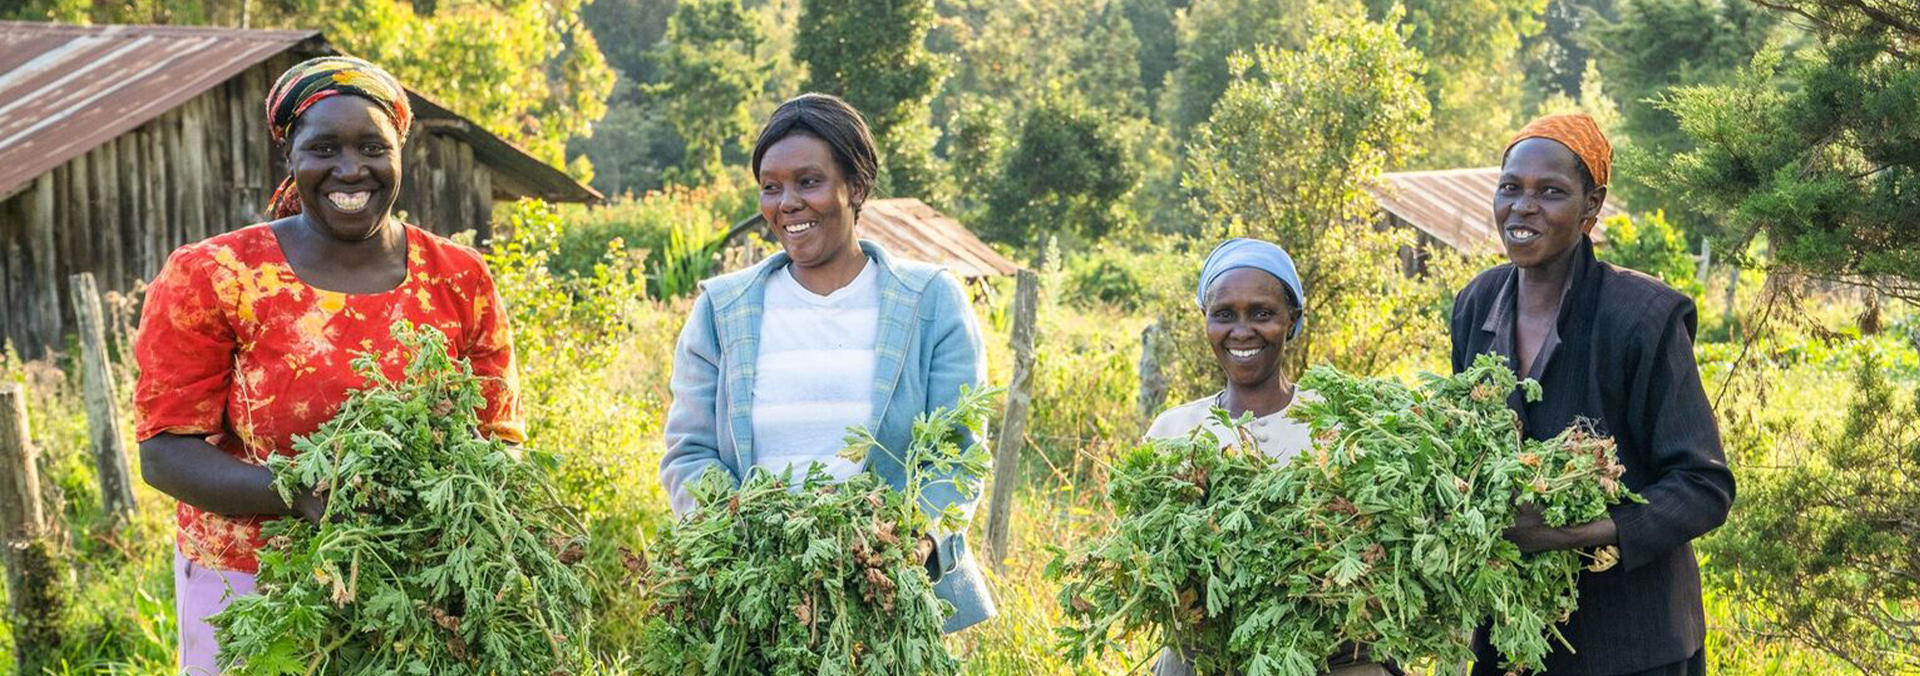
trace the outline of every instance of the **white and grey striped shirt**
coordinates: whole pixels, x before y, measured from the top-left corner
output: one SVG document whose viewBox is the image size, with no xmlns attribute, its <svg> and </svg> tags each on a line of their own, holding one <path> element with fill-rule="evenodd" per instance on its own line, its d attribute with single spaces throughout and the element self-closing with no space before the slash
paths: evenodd
<svg viewBox="0 0 1920 676">
<path fill-rule="evenodd" d="M 850 284 L 824 296 L 811 293 L 793 277 L 790 265 L 769 276 L 765 291 L 753 391 L 752 413 L 754 465 L 778 473 L 792 466 L 796 477 L 803 475 L 808 464 L 817 461 L 833 476 L 843 481 L 861 470 L 861 465 L 839 458 L 848 426 L 867 425 L 872 412 L 873 380 L 878 322 L 878 266 L 869 261 Z"/>
</svg>

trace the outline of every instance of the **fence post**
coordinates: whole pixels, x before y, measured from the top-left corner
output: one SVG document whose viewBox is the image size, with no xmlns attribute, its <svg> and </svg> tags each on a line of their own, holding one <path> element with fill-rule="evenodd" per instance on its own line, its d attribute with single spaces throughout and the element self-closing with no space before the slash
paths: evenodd
<svg viewBox="0 0 1920 676">
<path fill-rule="evenodd" d="M 20 674 L 40 673 L 44 662 L 59 649 L 65 606 L 64 584 L 61 564 L 48 531 L 34 449 L 31 445 L 24 388 L 16 383 L 0 382 L 0 548 L 4 553 L 10 602 L 7 619 L 13 627 L 15 653 Z"/>
<path fill-rule="evenodd" d="M 105 340 L 105 328 L 100 299 L 91 273 L 82 272 L 70 276 L 71 295 L 82 354 L 82 382 L 92 445 L 103 506 L 109 514 L 123 522 L 130 519 L 134 506 L 117 394 Z"/>
<path fill-rule="evenodd" d="M 1004 570 L 1013 498 L 1018 485 L 1021 457 L 1031 400 L 1032 374 L 1034 359 L 1035 325 L 1039 295 L 1037 274 L 1030 270 L 1022 270 L 1017 273 L 1011 342 L 1014 353 L 1012 377 L 1007 392 L 1001 428 L 995 440 L 993 489 L 990 499 L 988 527 L 988 550 L 996 570 Z"/>
<path fill-rule="evenodd" d="M 1141 355 L 1139 365 L 1139 388 L 1137 404 L 1140 420 L 1139 433 L 1143 435 L 1148 431 L 1159 408 L 1166 398 L 1168 386 L 1161 361 L 1162 357 L 1159 347 L 1163 340 L 1164 329 L 1160 321 L 1154 321 L 1141 331 Z"/>
<path fill-rule="evenodd" d="M 0 382 L 0 539 L 10 542 L 37 535 L 46 525 L 35 455 L 30 440 L 24 387 L 16 383 Z"/>
</svg>

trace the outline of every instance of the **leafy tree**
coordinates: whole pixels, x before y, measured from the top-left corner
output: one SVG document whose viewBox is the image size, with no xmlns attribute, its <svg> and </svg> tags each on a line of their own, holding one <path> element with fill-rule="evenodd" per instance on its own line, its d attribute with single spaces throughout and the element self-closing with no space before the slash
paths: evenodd
<svg viewBox="0 0 1920 676">
<path fill-rule="evenodd" d="M 659 189 L 684 155 L 686 144 L 665 117 L 662 98 L 644 94 L 647 85 L 658 81 L 655 53 L 666 36 L 667 25 L 677 6 L 673 0 L 593 0 L 582 9 L 581 20 L 598 41 L 617 79 L 607 101 L 607 112 L 595 125 L 592 137 L 575 136 L 566 148 L 570 157 L 587 157 L 595 169 L 592 186 L 609 196 Z"/>
<path fill-rule="evenodd" d="M 955 57 L 956 69 L 935 106 L 947 123 L 943 148 L 958 194 L 947 206 L 975 221 L 986 217 L 986 200 L 996 189 L 1008 149 L 1013 147 L 1033 107 L 1061 99 L 1061 92 L 1072 92 L 1076 106 L 1091 107 L 1131 156 L 1151 151 L 1143 136 L 1152 130 L 1144 120 L 1147 110 L 1135 55 L 1141 48 L 1119 0 L 947 0 L 940 5 L 947 17 L 935 43 Z M 1120 204 L 1115 213 L 1131 210 L 1133 204 Z"/>
<path fill-rule="evenodd" d="M 1308 36 L 1307 11 L 1318 0 L 1217 0 L 1193 5 L 1179 18 L 1177 64 L 1161 94 L 1161 119 L 1170 126 L 1177 141 L 1185 142 L 1194 128 L 1207 120 L 1215 103 L 1236 78 L 1227 57 L 1239 52 L 1250 52 L 1258 45 L 1270 45 L 1280 49 L 1292 49 L 1306 44 Z M 1329 5 L 1342 4 L 1347 0 L 1330 0 Z"/>
<path fill-rule="evenodd" d="M 1616 102 L 1621 119 L 1618 128 L 1607 130 L 1616 137 L 1617 157 L 1625 170 L 1617 172 L 1611 195 L 1639 208 L 1666 211 L 1674 223 L 1693 236 L 1713 227 L 1715 216 L 1696 207 L 1697 199 L 1657 178 L 1662 166 L 1674 155 L 1694 147 L 1673 113 L 1659 104 L 1663 97 L 1678 87 L 1727 84 L 1739 77 L 1740 70 L 1783 33 L 1778 17 L 1743 0 L 1623 0 L 1617 5 L 1618 19 L 1596 21 L 1588 37 L 1594 61 L 1606 79 L 1607 96 Z"/>
<path fill-rule="evenodd" d="M 569 156 L 589 158 L 594 168 L 591 185 L 607 196 L 644 192 L 667 186 L 669 175 L 677 171 L 676 162 L 684 156 L 686 144 L 661 112 L 660 101 L 638 94 L 641 86 L 623 75 L 619 79 L 608 101 L 608 112 L 596 125 L 592 137 L 576 137 L 568 143 Z"/>
<path fill-rule="evenodd" d="M 946 74 L 946 67 L 923 44 L 935 19 L 933 0 L 803 0 L 793 57 L 810 68 L 805 90 L 839 94 L 868 118 L 880 150 L 882 171 L 880 193 L 939 199 L 938 173 L 932 151 L 938 136 L 930 123 L 930 102 Z"/>
<path fill-rule="evenodd" d="M 1177 14 L 1187 8 L 1190 3 L 1186 0 L 1119 0 L 1132 30 L 1141 44 L 1136 60 L 1147 101 L 1157 100 L 1166 78 L 1176 65 L 1178 38 Z"/>
<path fill-rule="evenodd" d="M 1763 236 L 1771 251 L 1771 262 L 1817 278 L 1859 280 L 1904 298 L 1920 298 L 1920 232 L 1912 215 L 1920 212 L 1920 116 L 1913 115 L 1913 102 L 1920 97 L 1920 61 L 1908 49 L 1920 36 L 1910 30 L 1900 14 L 1885 23 L 1864 12 L 1849 19 L 1820 13 L 1822 3 L 1797 3 L 1813 16 L 1834 16 L 1819 50 L 1789 61 L 1775 54 L 1759 60 L 1733 84 L 1677 88 L 1661 105 L 1675 113 L 1694 150 L 1646 168 L 1676 194 L 1691 196 L 1693 207 L 1713 218 L 1702 220 L 1708 233 L 1728 243 L 1715 250 L 1744 253 L 1748 243 Z"/>
<path fill-rule="evenodd" d="M 1124 202 L 1137 185 L 1141 176 L 1117 130 L 1112 116 L 1068 95 L 1057 95 L 1027 110 L 1017 139 L 1008 151 L 988 204 L 987 220 L 981 227 L 986 237 L 1011 243 L 1034 244 L 1041 234 L 1054 234 L 1080 241 L 1096 240 L 1127 228 L 1132 220 Z"/>
<path fill-rule="evenodd" d="M 1586 43 L 1589 29 L 1596 21 L 1615 18 L 1615 0 L 1549 0 L 1540 18 L 1542 29 L 1523 40 L 1522 51 L 1524 79 L 1528 85 L 1526 96 L 1529 103 L 1556 94 L 1579 99 L 1583 94 L 1583 76 L 1591 62 L 1591 50 Z"/>
<path fill-rule="evenodd" d="M 955 66 L 944 86 L 944 98 L 967 97 L 988 98 L 1016 103 L 1037 103 L 1051 88 L 1075 76 L 1073 70 L 1075 54 L 1088 31 L 1099 22 L 1101 0 L 942 0 L 942 11 L 945 18 L 941 31 L 943 48 Z"/>
<path fill-rule="evenodd" d="M 1013 142 L 1006 128 L 1012 115 L 1010 102 L 1004 99 L 968 95 L 956 108 L 947 125 L 948 165 L 957 193 L 949 204 L 964 222 L 973 222 L 985 216 L 986 201 L 998 188 L 996 183 L 1003 168 L 1008 146 Z"/>
<path fill-rule="evenodd" d="M 1298 362 L 1321 361 L 1345 347 L 1319 343 L 1326 327 L 1369 326 L 1382 319 L 1383 308 L 1360 299 L 1394 285 L 1399 274 L 1395 261 L 1401 246 L 1409 243 L 1404 231 L 1374 228 L 1375 203 L 1364 189 L 1390 165 L 1415 151 L 1415 139 L 1425 129 L 1430 106 L 1417 81 L 1423 67 L 1419 54 L 1405 44 L 1391 25 L 1367 21 L 1363 16 L 1316 12 L 1315 36 L 1301 51 L 1265 47 L 1232 58 L 1235 79 L 1191 147 L 1187 186 L 1200 195 L 1196 205 L 1229 235 L 1259 236 L 1288 248 L 1300 269 L 1314 318 L 1292 357 Z"/>
<path fill-rule="evenodd" d="M 96 0 L 0 0 L 0 17 L 21 20 L 88 24 L 119 24 L 132 23 L 174 25 L 210 25 L 264 27 L 281 25 L 302 8 L 299 0 L 262 0 L 255 2 L 240 0 L 124 0 L 116 2 L 103 2 Z"/>
<path fill-rule="evenodd" d="M 643 87 L 646 94 L 659 97 L 667 121 L 686 143 L 679 181 L 690 184 L 703 184 L 723 170 L 723 150 L 744 148 L 747 135 L 756 127 L 748 107 L 760 94 L 765 76 L 753 53 L 762 39 L 757 25 L 740 6 L 739 0 L 683 0 L 669 22 L 666 39 L 652 55 L 658 64 L 659 82 Z"/>
<path fill-rule="evenodd" d="M 592 0 L 582 8 L 581 19 L 599 43 L 610 66 L 624 77 L 637 82 L 653 82 L 655 70 L 654 52 L 666 36 L 669 22 L 677 9 L 676 0 Z"/>
<path fill-rule="evenodd" d="M 1596 22 L 1590 39 L 1596 58 L 1624 118 L 1623 133 L 1637 145 L 1654 152 L 1675 152 L 1690 147 L 1674 116 L 1654 103 L 1657 98 L 1676 86 L 1726 84 L 1765 47 L 1779 22 L 1776 15 L 1755 7 L 1746 0 L 1624 0 L 1618 7 L 1619 19 Z"/>
<path fill-rule="evenodd" d="M 1407 160 L 1439 167 L 1484 164 L 1490 154 L 1518 124 L 1522 100 L 1519 48 L 1524 37 L 1539 31 L 1546 0 L 1489 0 L 1467 3 L 1444 0 L 1222 0 L 1191 6 L 1180 21 L 1178 64 L 1161 96 L 1161 115 L 1179 141 L 1189 140 L 1192 128 L 1205 120 L 1232 79 L 1226 56 L 1265 44 L 1288 50 L 1304 45 L 1309 36 L 1305 21 L 1315 7 L 1339 13 L 1364 5 L 1377 21 L 1393 15 L 1392 24 L 1405 32 L 1405 39 L 1431 66 L 1420 78 L 1429 100 L 1434 140 Z"/>
<path fill-rule="evenodd" d="M 431 16 L 420 16 L 400 0 L 371 0 L 349 3 L 326 3 L 315 0 L 300 0 L 302 8 L 291 16 L 301 24 L 319 27 L 333 44 L 347 52 L 382 65 L 404 83 L 517 144 L 536 157 L 556 166 L 566 165 L 565 144 L 572 137 L 590 135 L 593 123 L 603 115 L 615 79 L 593 36 L 578 19 L 583 0 L 515 0 L 442 2 Z M 591 179 L 591 162 L 578 157 L 568 168 L 578 178 Z"/>
<path fill-rule="evenodd" d="M 984 161 L 994 148 L 1010 145 L 1027 108 L 1061 87 L 1073 87 L 1082 75 L 1075 69 L 1087 57 L 1084 37 L 1096 24 L 1101 0 L 941 0 L 942 23 L 930 43 L 955 65 L 934 105 L 935 115 L 947 122 L 941 149 L 961 193 L 948 206 L 964 211 L 980 205 L 988 192 L 981 183 L 967 184 L 968 179 L 996 173 L 1000 167 L 999 157 Z M 964 141 L 956 137 L 964 123 L 972 136 Z M 991 119 L 981 117 L 989 111 L 996 116 Z M 1113 69 L 1103 64 L 1099 74 Z"/>
<path fill-rule="evenodd" d="M 1899 0 L 1751 0 L 1754 4 L 1791 15 L 1795 18 L 1807 20 L 1823 33 L 1829 35 L 1848 35 L 1860 30 L 1888 31 L 1883 49 L 1907 59 L 1914 58 L 1914 42 L 1920 35 L 1920 6 Z"/>
<path fill-rule="evenodd" d="M 1118 2 L 1108 2 L 1072 49 L 1070 71 L 1073 75 L 1073 87 L 1093 106 L 1129 116 L 1143 117 L 1147 114 L 1146 95 L 1137 54 L 1141 53 L 1142 45 Z"/>
<path fill-rule="evenodd" d="M 1432 140 L 1413 161 L 1430 169 L 1486 165 L 1521 122 L 1522 104 L 1521 65 L 1517 57 L 1523 39 L 1540 31 L 1546 0 L 1490 0 L 1463 3 L 1456 0 L 1366 0 L 1373 15 L 1380 18 L 1397 6 L 1405 10 L 1399 25 L 1407 36 L 1407 43 L 1422 55 L 1429 66 L 1421 78 L 1432 112 Z"/>
<path fill-rule="evenodd" d="M 673 97 L 648 93 L 646 88 L 664 82 L 662 54 L 675 45 L 666 45 L 668 23 L 678 8 L 675 0 L 594 0 L 582 13 L 587 26 L 607 49 L 608 60 L 621 77 L 608 101 L 608 114 L 597 124 L 592 138 L 575 138 L 568 151 L 591 158 L 596 168 L 594 186 L 607 194 L 643 192 L 665 187 L 670 177 L 681 182 L 691 181 L 682 166 L 687 142 L 673 126 L 673 116 L 666 110 Z M 740 19 L 743 25 L 732 30 L 750 31 L 759 38 L 755 47 L 740 54 L 751 54 L 751 76 L 761 85 L 744 100 L 749 132 L 785 97 L 799 90 L 803 75 L 792 60 L 794 34 L 799 12 L 799 0 L 758 0 L 744 4 Z M 720 155 L 724 170 L 739 171 L 745 164 L 746 150 L 733 143 L 723 143 Z"/>
<path fill-rule="evenodd" d="M 1625 215 L 1616 216 L 1605 220 L 1605 241 L 1597 254 L 1603 260 L 1660 278 L 1670 286 L 1697 297 L 1703 291 L 1696 275 L 1696 265 L 1681 231 L 1666 219 L 1663 212 L 1655 211 L 1636 220 Z"/>
</svg>

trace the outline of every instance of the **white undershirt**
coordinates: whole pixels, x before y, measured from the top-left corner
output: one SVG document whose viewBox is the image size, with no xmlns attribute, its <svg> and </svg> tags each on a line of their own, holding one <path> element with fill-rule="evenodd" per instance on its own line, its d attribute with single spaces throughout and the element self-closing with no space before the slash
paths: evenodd
<svg viewBox="0 0 1920 676">
<path fill-rule="evenodd" d="M 833 477 L 843 481 L 861 470 L 858 464 L 839 458 L 848 427 L 870 424 L 878 315 L 877 266 L 868 261 L 851 283 L 824 296 L 808 291 L 793 277 L 790 265 L 770 275 L 765 291 L 752 405 L 754 465 L 778 473 L 792 467 L 797 479 L 809 463 L 820 462 Z"/>
<path fill-rule="evenodd" d="M 1299 387 L 1287 407 L 1266 416 L 1254 419 L 1245 429 L 1258 448 L 1267 455 L 1284 464 L 1297 455 L 1312 448 L 1312 431 L 1309 425 L 1291 418 L 1286 413 L 1299 403 L 1319 400 L 1317 393 Z M 1150 438 L 1183 437 L 1196 428 L 1204 427 L 1214 433 L 1223 448 L 1237 444 L 1239 440 L 1213 419 L 1212 411 L 1217 401 L 1213 395 L 1166 410 L 1154 420 L 1146 436 Z"/>
</svg>

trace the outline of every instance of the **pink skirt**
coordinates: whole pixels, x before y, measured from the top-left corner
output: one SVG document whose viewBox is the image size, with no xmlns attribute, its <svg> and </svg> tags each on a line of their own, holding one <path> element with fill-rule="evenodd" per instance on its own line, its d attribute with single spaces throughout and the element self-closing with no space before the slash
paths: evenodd
<svg viewBox="0 0 1920 676">
<path fill-rule="evenodd" d="M 234 597 L 255 594 L 255 575 L 245 573 L 212 570 L 191 562 L 176 549 L 174 569 L 177 622 L 179 630 L 179 669 L 184 676 L 216 676 L 221 673 L 216 662 L 218 648 L 213 627 L 206 622 L 206 618 L 223 610 Z"/>
</svg>

